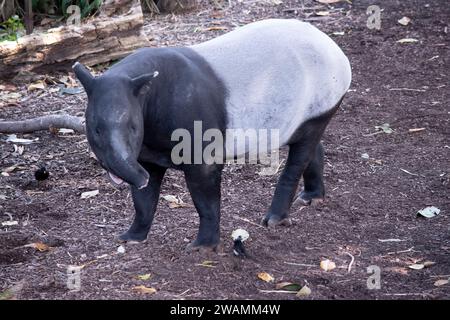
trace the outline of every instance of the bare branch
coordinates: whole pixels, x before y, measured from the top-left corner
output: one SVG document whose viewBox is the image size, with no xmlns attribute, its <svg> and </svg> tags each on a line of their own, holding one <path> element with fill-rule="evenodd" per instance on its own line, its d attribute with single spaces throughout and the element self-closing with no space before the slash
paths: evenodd
<svg viewBox="0 0 450 320">
<path fill-rule="evenodd" d="M 36 118 L 18 121 L 0 121 L 0 133 L 27 133 L 42 130 L 49 130 L 51 127 L 56 128 L 68 128 L 81 133 L 85 132 L 84 118 L 80 117 L 73 116 L 67 115 L 49 115 Z"/>
</svg>

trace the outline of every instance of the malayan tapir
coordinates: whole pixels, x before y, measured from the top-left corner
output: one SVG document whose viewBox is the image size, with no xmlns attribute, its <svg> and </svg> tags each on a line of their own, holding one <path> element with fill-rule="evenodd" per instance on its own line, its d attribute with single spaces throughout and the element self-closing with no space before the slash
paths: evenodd
<svg viewBox="0 0 450 320">
<path fill-rule="evenodd" d="M 304 177 L 304 187 L 297 197 L 305 204 L 324 197 L 323 168 L 323 149 L 320 139 L 329 121 L 339 106 L 350 85 L 351 69 L 348 59 L 333 40 L 310 24 L 296 20 L 270 19 L 252 23 L 206 42 L 186 47 L 144 48 L 138 50 L 114 65 L 101 76 L 93 77 L 83 65 L 76 63 L 73 70 L 87 92 L 86 129 L 88 141 L 99 162 L 117 184 L 125 180 L 130 186 L 135 209 L 134 221 L 128 231 L 119 237 L 124 241 L 144 241 L 150 229 L 158 202 L 161 184 L 166 169 L 172 168 L 184 171 L 186 183 L 200 218 L 198 235 L 189 248 L 209 247 L 214 249 L 219 243 L 219 231 L 222 163 L 174 163 L 171 154 L 177 142 L 170 138 L 173 132 L 180 128 L 194 134 L 194 122 L 201 121 L 202 130 L 215 129 L 223 133 L 229 128 L 256 129 L 273 128 L 279 131 L 279 146 L 289 145 L 288 158 L 280 177 L 269 209 L 262 222 L 266 227 L 285 223 L 301 177 Z M 245 147 L 225 151 L 223 157 L 227 159 L 245 156 Z"/>
</svg>

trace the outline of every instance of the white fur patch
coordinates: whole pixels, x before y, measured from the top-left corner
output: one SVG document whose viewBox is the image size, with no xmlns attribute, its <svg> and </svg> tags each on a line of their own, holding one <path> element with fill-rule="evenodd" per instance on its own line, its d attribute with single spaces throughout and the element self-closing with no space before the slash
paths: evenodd
<svg viewBox="0 0 450 320">
<path fill-rule="evenodd" d="M 295 20 L 270 19 L 249 24 L 217 38 L 191 47 L 209 63 L 225 84 L 229 94 L 226 104 L 228 115 L 228 128 L 255 129 L 280 129 L 280 145 L 285 145 L 297 128 L 308 119 L 318 116 L 333 108 L 349 88 L 351 80 L 351 69 L 348 59 L 332 39 L 310 24 Z M 227 149 L 227 158 L 235 155 L 240 156 L 245 153 L 245 149 L 237 150 L 237 154 Z"/>
</svg>

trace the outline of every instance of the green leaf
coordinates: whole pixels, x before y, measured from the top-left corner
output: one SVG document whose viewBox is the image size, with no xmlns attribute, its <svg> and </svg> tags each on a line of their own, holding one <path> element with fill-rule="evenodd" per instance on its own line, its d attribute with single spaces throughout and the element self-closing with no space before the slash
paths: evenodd
<svg viewBox="0 0 450 320">
<path fill-rule="evenodd" d="M 86 4 L 81 7 L 81 15 L 83 18 L 94 13 L 100 6 L 101 5 L 101 1 L 99 0 L 94 0 L 93 2 L 88 5 Z"/>
<path fill-rule="evenodd" d="M 61 3 L 61 10 L 64 16 L 67 15 L 67 8 L 72 4 L 72 0 L 62 0 Z"/>
<path fill-rule="evenodd" d="M 279 290 L 283 290 L 297 292 L 303 287 L 300 285 L 295 283 L 285 282 L 281 282 L 276 285 L 276 289 Z"/>
</svg>

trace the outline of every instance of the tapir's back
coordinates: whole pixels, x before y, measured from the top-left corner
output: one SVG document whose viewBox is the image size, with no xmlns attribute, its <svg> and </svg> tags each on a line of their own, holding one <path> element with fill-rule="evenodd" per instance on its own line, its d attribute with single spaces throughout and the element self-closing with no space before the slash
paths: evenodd
<svg viewBox="0 0 450 320">
<path fill-rule="evenodd" d="M 228 90 L 227 108 L 228 116 L 228 128 L 256 129 L 271 128 L 280 130 L 280 143 L 285 144 L 297 128 L 306 120 L 320 115 L 334 107 L 349 88 L 351 77 L 350 66 L 348 60 L 339 47 L 326 35 L 308 23 L 292 20 L 271 19 L 253 23 L 214 39 L 191 47 L 208 61 L 218 75 L 224 82 Z"/>
</svg>

